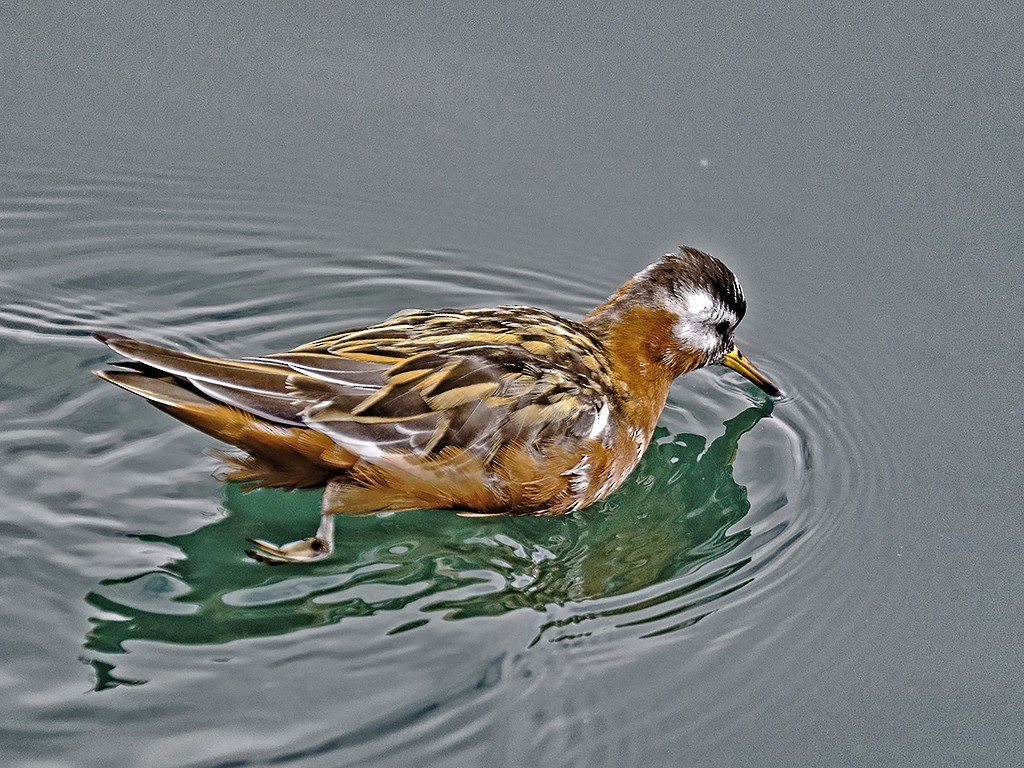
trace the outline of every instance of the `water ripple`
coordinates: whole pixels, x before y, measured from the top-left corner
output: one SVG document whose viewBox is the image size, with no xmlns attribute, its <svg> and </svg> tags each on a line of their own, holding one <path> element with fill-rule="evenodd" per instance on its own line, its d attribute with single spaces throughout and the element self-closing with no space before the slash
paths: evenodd
<svg viewBox="0 0 1024 768">
<path fill-rule="evenodd" d="M 221 167 L 118 169 L 62 162 L 46 166 L 12 154 L 0 160 L 0 248 L 6 268 L 1 280 L 0 463 L 5 490 L 17 500 L 0 513 L 0 527 L 24 548 L 24 561 L 47 559 L 54 573 L 47 594 L 56 615 L 31 619 L 89 665 L 103 704 L 67 706 L 61 686 L 25 710 L 89 727 L 118 721 L 126 690 L 149 712 L 161 711 L 163 695 L 204 691 L 207 713 L 232 707 L 266 674 L 330 703 L 311 710 L 305 699 L 289 700 L 310 722 L 264 753 L 263 764 L 300 762 L 343 751 L 373 765 L 418 755 L 461 755 L 472 762 L 520 766 L 571 753 L 576 763 L 626 761 L 646 736 L 611 727 L 652 695 L 666 702 L 652 731 L 675 741 L 717 718 L 722 739 L 739 726 L 728 708 L 743 699 L 754 713 L 782 697 L 801 658 L 829 659 L 892 587 L 892 573 L 871 574 L 872 592 L 835 578 L 856 569 L 857 546 L 883 549 L 902 536 L 898 520 L 864 512 L 885 507 L 898 465 L 871 407 L 874 391 L 847 351 L 787 322 L 783 307 L 753 306 L 740 332 L 745 351 L 787 391 L 773 404 L 727 370 L 694 373 L 675 386 L 656 441 L 629 482 L 608 501 L 566 518 L 471 520 L 431 511 L 341 520 L 337 556 L 314 567 L 267 569 L 242 557 L 246 536 L 287 540 L 316 525 L 319 494 L 221 489 L 209 476 L 215 465 L 202 451 L 212 442 L 88 375 L 108 354 L 87 336 L 94 329 L 125 331 L 153 341 L 226 356 L 271 352 L 342 328 L 376 321 L 401 308 L 528 303 L 579 316 L 627 278 L 610 257 L 534 224 L 541 212 L 491 207 L 488 201 L 424 190 L 400 200 L 302 179 L 253 179 Z M 618 697 L 599 696 L 600 681 L 627 680 L 640 662 L 667 672 L 643 688 L 623 686 Z M 245 765 L 251 740 L 224 725 L 228 756 L 196 755 L 203 764 Z M 171 708 L 148 731 L 154 741 L 191 730 L 198 716 Z M 358 718 L 337 688 L 366 707 Z M 55 531 L 63 538 L 58 553 L 48 552 Z"/>
</svg>

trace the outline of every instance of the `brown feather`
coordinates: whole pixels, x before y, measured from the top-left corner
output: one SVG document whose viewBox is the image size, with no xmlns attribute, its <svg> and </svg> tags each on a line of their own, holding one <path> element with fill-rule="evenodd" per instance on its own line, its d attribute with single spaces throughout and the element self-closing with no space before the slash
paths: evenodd
<svg viewBox="0 0 1024 768">
<path fill-rule="evenodd" d="M 161 347 L 116 334 L 96 334 L 97 338 L 129 359 L 122 370 L 99 371 L 98 376 L 145 398 L 178 419 L 245 452 L 244 456 L 226 456 L 226 479 L 282 488 L 326 486 L 324 513 L 360 513 L 418 508 L 451 508 L 479 514 L 559 514 L 586 506 L 614 491 L 635 466 L 650 441 L 673 378 L 724 356 L 733 328 L 719 321 L 713 327 L 727 329 L 708 346 L 685 346 L 676 335 L 678 327 L 695 327 L 696 342 L 707 342 L 703 317 L 678 314 L 696 289 L 712 300 L 718 317 L 741 318 L 745 307 L 739 284 L 721 261 L 688 249 L 642 271 L 578 323 L 531 307 L 506 306 L 480 309 L 403 312 L 377 325 L 338 332 L 283 353 L 225 361 Z"/>
</svg>

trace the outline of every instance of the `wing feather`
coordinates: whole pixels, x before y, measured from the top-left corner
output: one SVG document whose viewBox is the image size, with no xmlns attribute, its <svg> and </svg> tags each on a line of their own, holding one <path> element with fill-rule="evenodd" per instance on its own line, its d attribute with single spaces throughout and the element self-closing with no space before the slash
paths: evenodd
<svg viewBox="0 0 1024 768">
<path fill-rule="evenodd" d="M 370 462 L 403 454 L 429 455 L 470 448 L 489 458 L 511 443 L 529 446 L 561 436 L 589 434 L 601 411 L 614 406 L 610 372 L 600 367 L 599 344 L 586 328 L 537 309 L 501 307 L 484 310 L 403 313 L 377 326 L 339 333 L 305 344 L 289 352 L 234 360 L 221 360 L 173 350 L 111 334 L 102 339 L 116 351 L 157 371 L 183 380 L 204 396 L 275 422 L 306 427 L 326 435 L 343 448 Z"/>
</svg>

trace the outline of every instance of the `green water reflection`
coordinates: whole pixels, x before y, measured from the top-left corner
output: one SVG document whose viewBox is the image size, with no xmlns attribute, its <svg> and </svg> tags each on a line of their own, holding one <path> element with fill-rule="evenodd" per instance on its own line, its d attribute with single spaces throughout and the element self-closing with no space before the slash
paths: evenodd
<svg viewBox="0 0 1024 768">
<path fill-rule="evenodd" d="M 741 436 L 773 411 L 770 399 L 758 402 L 724 423 L 725 433 L 711 442 L 691 433 L 671 436 L 661 427 L 637 470 L 611 498 L 580 513 L 559 518 L 461 518 L 449 512 L 427 511 L 339 519 L 335 555 L 313 565 L 269 567 L 244 557 L 246 536 L 285 541 L 310 533 L 318 522 L 320 493 L 264 490 L 243 494 L 236 485 L 225 486 L 227 516 L 182 536 L 144 538 L 178 547 L 183 556 L 161 568 L 122 579 L 104 581 L 85 599 L 99 611 L 84 645 L 91 651 L 106 654 L 124 653 L 126 641 L 145 640 L 178 644 L 223 644 L 242 638 L 276 635 L 362 616 L 396 612 L 396 622 L 390 633 L 410 630 L 434 620 L 501 615 L 521 608 L 539 610 L 630 594 L 673 580 L 682 582 L 663 592 L 610 606 L 593 606 L 599 616 L 621 616 L 625 624 L 659 620 L 694 607 L 686 596 L 700 589 L 705 602 L 745 584 L 708 595 L 707 587 L 744 567 L 746 560 L 714 564 L 749 536 L 749 530 L 735 525 L 749 510 L 746 489 L 733 480 L 732 464 Z M 135 682 L 115 679 L 108 661 L 92 661 L 100 687 Z M 542 634 L 574 619 L 542 625 Z M 660 623 L 658 633 L 682 626 Z M 700 569 L 699 579 L 679 579 Z"/>
</svg>

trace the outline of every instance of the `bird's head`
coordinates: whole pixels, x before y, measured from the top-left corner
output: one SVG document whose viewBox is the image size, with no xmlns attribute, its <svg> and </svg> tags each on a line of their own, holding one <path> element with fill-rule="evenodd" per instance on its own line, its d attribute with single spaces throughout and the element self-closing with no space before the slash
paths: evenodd
<svg viewBox="0 0 1024 768">
<path fill-rule="evenodd" d="M 618 320 L 629 326 L 628 316 L 653 313 L 670 327 L 670 337 L 658 340 L 662 361 L 677 374 L 703 366 L 721 364 L 735 370 L 773 397 L 781 392 L 741 354 L 735 343 L 735 332 L 746 311 L 746 303 L 741 286 L 733 272 L 715 257 L 693 248 L 681 247 L 678 253 L 669 253 L 639 273 L 622 287 L 611 299 L 588 316 L 595 325 L 610 327 Z"/>
</svg>

